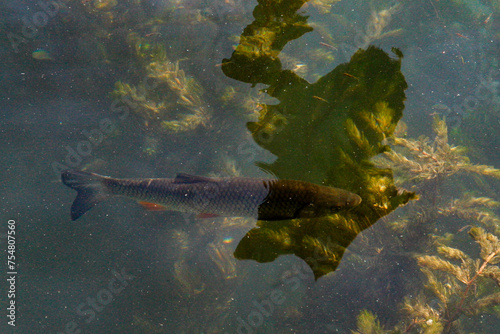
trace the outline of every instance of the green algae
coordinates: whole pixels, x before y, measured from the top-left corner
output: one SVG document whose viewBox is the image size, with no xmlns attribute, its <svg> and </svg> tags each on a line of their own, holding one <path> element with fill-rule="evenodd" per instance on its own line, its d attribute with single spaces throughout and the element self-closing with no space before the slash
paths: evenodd
<svg viewBox="0 0 500 334">
<path fill-rule="evenodd" d="M 399 50 L 394 50 L 394 59 L 381 49 L 371 46 L 354 54 L 349 62 L 338 66 L 315 83 L 311 84 L 290 70 L 283 70 L 278 55 L 286 43 L 313 29 L 307 23 L 307 17 L 295 13 L 305 1 L 282 2 L 261 0 L 254 12 L 255 21 L 245 29 L 231 58 L 223 61 L 222 69 L 227 76 L 248 83 L 269 85 L 264 91 L 269 95 L 279 100 L 279 104 L 262 106 L 258 121 L 246 124 L 257 144 L 277 156 L 277 160 L 270 164 L 258 163 L 259 167 L 281 179 L 297 179 L 342 188 L 361 195 L 363 202 L 358 207 L 324 218 L 272 222 L 258 221 L 258 228 L 253 229 L 240 241 L 234 256 L 240 259 L 251 259 L 261 262 L 269 262 L 284 254 L 293 254 L 305 260 L 313 271 L 316 279 L 336 269 L 346 248 L 358 233 L 374 224 L 379 219 L 416 196 L 412 193 L 399 190 L 395 187 L 391 170 L 376 168 L 369 159 L 390 149 L 381 142 L 392 134 L 402 115 L 407 84 L 400 70 L 402 55 Z"/>
</svg>

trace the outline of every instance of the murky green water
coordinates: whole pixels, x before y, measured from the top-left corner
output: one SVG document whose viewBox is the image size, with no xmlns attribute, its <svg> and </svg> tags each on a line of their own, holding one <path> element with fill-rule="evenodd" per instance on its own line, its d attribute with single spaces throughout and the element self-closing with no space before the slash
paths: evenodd
<svg viewBox="0 0 500 334">
<path fill-rule="evenodd" d="M 495 0 L 355 1 L 259 1 L 62 0 L 2 2 L 2 73 L 1 154 L 2 241 L 6 279 L 2 285 L 2 332 L 43 333 L 495 333 L 499 325 L 500 281 L 499 155 L 500 97 L 499 93 L 500 5 Z M 76 193 L 59 182 L 61 170 L 77 169 L 124 178 L 174 177 L 179 172 L 208 176 L 294 179 L 341 188 L 362 196 L 361 205 L 325 217 L 266 222 L 245 218 L 196 217 L 187 213 L 146 211 L 129 199 L 117 198 L 102 202 L 74 223 L 70 219 L 70 207 Z"/>
</svg>

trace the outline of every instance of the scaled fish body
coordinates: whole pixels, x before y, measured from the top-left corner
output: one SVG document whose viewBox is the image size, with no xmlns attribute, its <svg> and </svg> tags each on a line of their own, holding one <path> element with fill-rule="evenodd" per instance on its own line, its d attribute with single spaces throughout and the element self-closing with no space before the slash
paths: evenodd
<svg viewBox="0 0 500 334">
<path fill-rule="evenodd" d="M 62 171 L 62 182 L 78 192 L 71 208 L 71 214 L 72 220 L 76 220 L 104 199 L 114 196 L 124 196 L 140 201 L 142 205 L 153 210 L 162 209 L 207 215 L 252 217 L 262 220 L 281 220 L 297 218 L 311 218 L 323 216 L 345 209 L 359 205 L 361 198 L 357 195 L 345 190 L 318 185 L 302 181 L 249 178 L 212 178 L 183 174 L 179 174 L 173 179 L 160 178 L 144 179 L 118 179 L 87 172 L 74 170 Z"/>
</svg>

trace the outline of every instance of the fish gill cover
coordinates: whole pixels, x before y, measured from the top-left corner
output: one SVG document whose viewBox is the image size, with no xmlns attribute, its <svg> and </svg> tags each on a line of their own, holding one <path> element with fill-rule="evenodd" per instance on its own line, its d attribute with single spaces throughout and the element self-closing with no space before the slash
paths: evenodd
<svg viewBox="0 0 500 334">
<path fill-rule="evenodd" d="M 342 64 L 312 84 L 300 77 L 292 71 L 282 69 L 279 53 L 288 42 L 312 30 L 307 24 L 307 17 L 296 12 L 306 1 L 272 1 L 260 0 L 253 13 L 255 21 L 246 27 L 235 50 L 230 59 L 224 59 L 222 69 L 228 77 L 252 84 L 267 84 L 266 93 L 280 101 L 278 105 L 263 105 L 257 122 L 249 122 L 247 125 L 257 143 L 277 156 L 277 160 L 271 164 L 259 163 L 260 167 L 281 179 L 296 179 L 345 189 L 362 196 L 362 203 L 356 208 L 323 218 L 311 219 L 299 219 L 277 222 L 258 221 L 258 228 L 251 229 L 240 242 L 235 252 L 235 257 L 241 259 L 251 259 L 261 262 L 269 262 L 284 254 L 294 254 L 306 261 L 313 271 L 316 279 L 336 269 L 346 248 L 361 231 L 369 227 L 382 217 L 416 197 L 414 193 L 397 189 L 394 184 L 392 170 L 377 168 L 370 162 L 371 158 L 390 149 L 381 142 L 392 135 L 404 108 L 406 81 L 400 70 L 402 54 L 398 49 L 392 49 L 397 58 L 391 58 L 385 51 L 373 46 L 358 50 L 348 63 Z"/>
</svg>

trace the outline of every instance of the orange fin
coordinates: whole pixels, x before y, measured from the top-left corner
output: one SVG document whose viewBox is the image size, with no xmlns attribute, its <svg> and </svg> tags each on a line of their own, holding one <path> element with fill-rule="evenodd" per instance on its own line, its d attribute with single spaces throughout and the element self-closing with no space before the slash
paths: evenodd
<svg viewBox="0 0 500 334">
<path fill-rule="evenodd" d="M 142 201 L 140 201 L 139 204 L 145 209 L 149 211 L 165 211 L 166 209 L 166 207 L 162 205 L 154 203 Z"/>
<path fill-rule="evenodd" d="M 211 218 L 220 217 L 219 215 L 210 213 L 199 213 L 201 214 L 197 214 L 196 218 L 204 219 L 205 218 Z"/>
</svg>

